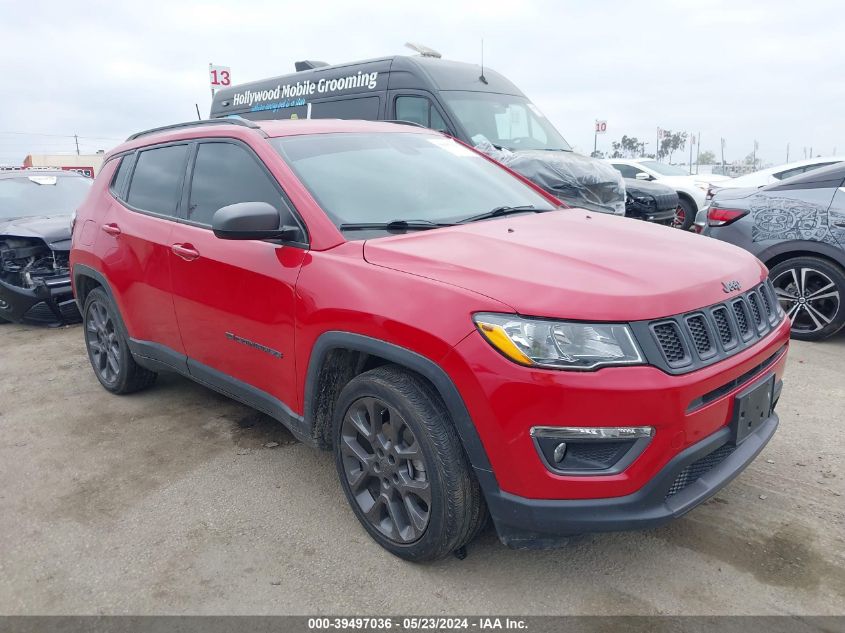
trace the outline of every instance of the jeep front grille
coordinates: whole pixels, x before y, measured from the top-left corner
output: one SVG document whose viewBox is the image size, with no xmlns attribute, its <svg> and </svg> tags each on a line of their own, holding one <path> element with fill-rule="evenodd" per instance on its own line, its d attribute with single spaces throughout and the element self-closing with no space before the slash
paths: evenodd
<svg viewBox="0 0 845 633">
<path fill-rule="evenodd" d="M 779 311 L 770 282 L 766 281 L 737 297 L 692 312 L 646 322 L 639 322 L 631 324 L 639 340 L 648 339 L 653 342 L 642 345 L 650 362 L 672 373 L 684 373 L 721 360 L 753 345 L 770 332 L 785 316 Z"/>
</svg>

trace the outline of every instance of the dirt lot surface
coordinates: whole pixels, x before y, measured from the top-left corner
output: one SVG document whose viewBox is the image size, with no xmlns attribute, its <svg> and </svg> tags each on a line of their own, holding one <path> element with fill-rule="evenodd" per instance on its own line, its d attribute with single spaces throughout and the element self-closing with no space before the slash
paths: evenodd
<svg viewBox="0 0 845 633">
<path fill-rule="evenodd" d="M 330 455 L 299 445 L 278 423 L 180 377 L 163 375 L 153 389 L 128 397 L 111 396 L 97 384 L 84 352 L 81 327 L 50 330 L 3 324 L 0 333 L 0 614 L 147 614 L 151 613 L 252 614 L 612 614 L 845 614 L 845 335 L 822 344 L 793 343 L 780 410 L 781 426 L 774 439 L 748 470 L 711 501 L 669 526 L 647 532 L 584 536 L 560 551 L 511 552 L 488 530 L 470 548 L 468 558 L 427 565 L 408 564 L 387 554 L 366 537 L 341 494 Z"/>
</svg>

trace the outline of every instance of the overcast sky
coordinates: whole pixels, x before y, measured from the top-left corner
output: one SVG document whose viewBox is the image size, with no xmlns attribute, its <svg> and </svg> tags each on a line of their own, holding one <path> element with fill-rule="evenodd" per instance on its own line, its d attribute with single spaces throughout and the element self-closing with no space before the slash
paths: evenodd
<svg viewBox="0 0 845 633">
<path fill-rule="evenodd" d="M 82 152 L 108 148 L 138 129 L 195 118 L 194 102 L 206 117 L 210 103 L 207 63 L 230 65 L 235 83 L 287 73 L 300 58 L 336 63 L 410 52 L 402 46 L 407 40 L 424 43 L 451 59 L 478 63 L 483 37 L 486 64 L 507 76 L 526 93 L 579 151 L 592 151 L 594 119 L 608 120 L 608 134 L 599 137 L 599 149 L 609 149 L 611 141 L 627 133 L 646 141 L 653 152 L 656 126 L 702 134 L 702 149 L 718 154 L 720 136 L 726 139 L 726 159 L 741 159 L 759 142 L 758 155 L 768 162 L 783 163 L 790 142 L 790 160 L 803 157 L 804 147 L 816 154 L 845 153 L 845 28 L 845 9 L 833 0 L 751 2 L 711 0 L 690 2 L 634 1 L 429 0 L 413 3 L 328 0 L 287 2 L 183 2 L 175 0 L 57 2 L 0 0 L 3 104 L 0 108 L 0 163 L 20 164 L 25 154 L 74 150 L 73 139 L 55 135 L 80 135 Z"/>
</svg>

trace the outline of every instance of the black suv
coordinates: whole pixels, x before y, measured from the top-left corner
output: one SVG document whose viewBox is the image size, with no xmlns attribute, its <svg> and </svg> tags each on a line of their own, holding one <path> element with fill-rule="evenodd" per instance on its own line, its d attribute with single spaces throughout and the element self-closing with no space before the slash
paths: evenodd
<svg viewBox="0 0 845 633">
<path fill-rule="evenodd" d="M 70 246 L 72 214 L 90 190 L 92 179 L 64 170 L 16 169 L 0 172 L 0 321 L 24 322 L 33 324 L 58 325 L 78 321 L 80 316 L 72 295 L 68 264 Z"/>
</svg>

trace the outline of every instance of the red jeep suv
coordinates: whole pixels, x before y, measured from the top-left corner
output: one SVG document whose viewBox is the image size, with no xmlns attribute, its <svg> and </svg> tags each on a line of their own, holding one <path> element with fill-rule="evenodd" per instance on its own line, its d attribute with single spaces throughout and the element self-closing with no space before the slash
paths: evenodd
<svg viewBox="0 0 845 633">
<path fill-rule="evenodd" d="M 512 547 L 547 547 L 575 533 L 646 528 L 680 516 L 713 495 L 751 462 L 773 435 L 790 328 L 762 266 L 753 256 L 730 245 L 631 220 L 568 208 L 523 178 L 459 142 L 432 130 L 388 123 L 324 120 L 255 122 L 221 119 L 170 126 L 137 134 L 111 152 L 75 220 L 70 262 L 76 299 L 83 313 L 85 342 L 95 374 L 106 390 L 122 395 L 152 385 L 158 371 L 176 371 L 278 419 L 301 441 L 333 452 L 341 486 L 364 529 L 387 550 L 408 560 L 436 559 L 464 547 L 491 517 L 501 540 Z"/>
</svg>

